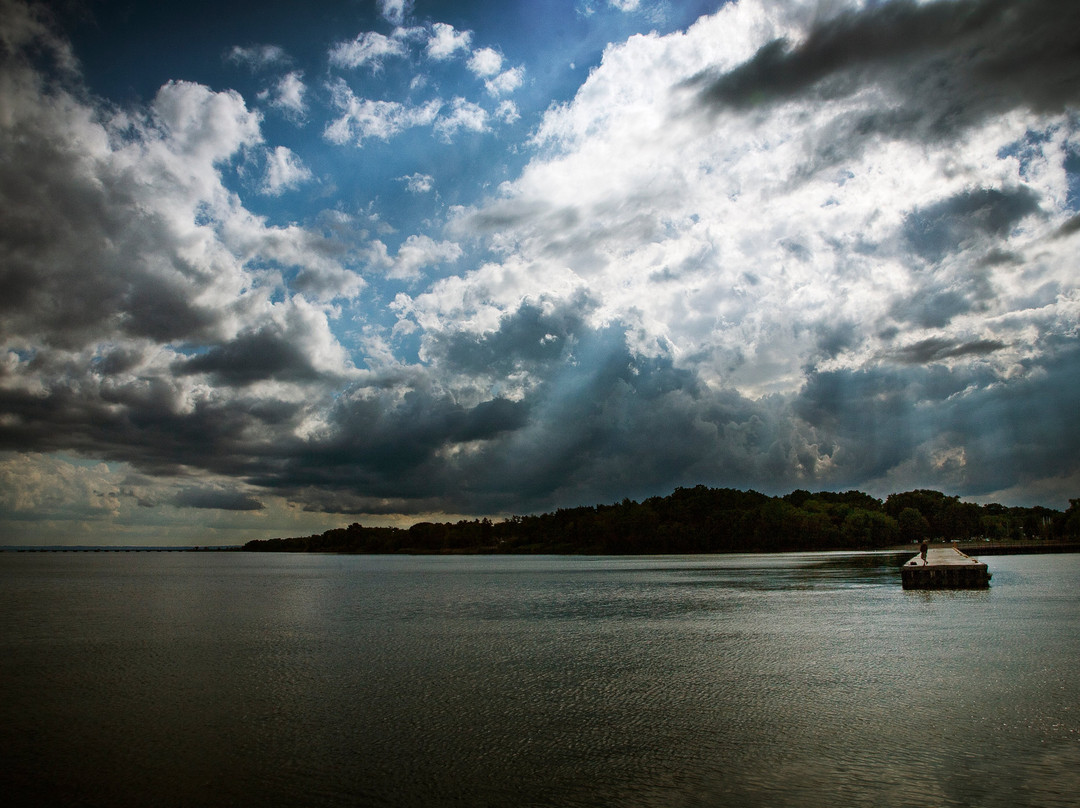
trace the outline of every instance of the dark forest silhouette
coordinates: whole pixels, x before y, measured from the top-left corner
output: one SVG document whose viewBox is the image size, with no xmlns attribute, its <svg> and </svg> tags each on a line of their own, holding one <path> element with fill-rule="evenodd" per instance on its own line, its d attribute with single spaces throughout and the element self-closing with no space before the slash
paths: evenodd
<svg viewBox="0 0 1080 808">
<path fill-rule="evenodd" d="M 450 552 L 593 554 L 651 554 L 749 552 L 839 549 L 878 549 L 929 539 L 966 541 L 975 539 L 1041 541 L 1080 537 L 1080 499 L 1071 500 L 1067 512 L 1041 507 L 1008 507 L 996 504 L 978 505 L 929 489 L 890 495 L 883 501 L 856 490 L 839 493 L 798 490 L 778 498 L 751 491 L 702 487 L 678 488 L 670 496 L 649 498 L 641 502 L 624 499 L 622 503 L 561 509 L 540 515 L 518 516 L 496 522 L 486 519 L 441 523 L 421 522 L 409 528 L 348 526 L 305 537 L 253 540 L 244 545 L 244 550 L 358 553 L 441 553 Z"/>
</svg>

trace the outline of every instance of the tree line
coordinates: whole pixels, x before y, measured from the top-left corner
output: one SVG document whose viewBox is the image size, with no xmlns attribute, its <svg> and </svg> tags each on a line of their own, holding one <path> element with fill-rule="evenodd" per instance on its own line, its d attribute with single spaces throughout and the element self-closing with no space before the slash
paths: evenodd
<svg viewBox="0 0 1080 808">
<path fill-rule="evenodd" d="M 502 521 L 481 519 L 442 523 L 420 522 L 408 528 L 364 527 L 357 523 L 310 536 L 249 541 L 244 550 L 358 553 L 437 553 L 676 554 L 844 549 L 879 549 L 922 540 L 1047 540 L 1080 538 L 1080 499 L 1073 499 L 1065 512 L 1043 507 L 1008 507 L 996 504 L 978 505 L 932 490 L 915 490 L 878 499 L 859 491 L 811 493 L 801 489 L 777 498 L 756 492 L 701 486 L 677 489 L 668 496 L 603 505 L 568 508 L 538 515 L 515 516 Z"/>
</svg>

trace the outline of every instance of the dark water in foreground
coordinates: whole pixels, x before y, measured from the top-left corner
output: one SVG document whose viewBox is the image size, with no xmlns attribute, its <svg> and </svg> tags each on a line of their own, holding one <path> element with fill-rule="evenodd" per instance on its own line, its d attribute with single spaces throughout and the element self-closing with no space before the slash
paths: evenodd
<svg viewBox="0 0 1080 808">
<path fill-rule="evenodd" d="M 680 806 L 1076 806 L 1080 800 L 1080 555 L 1005 556 L 989 559 L 994 578 L 989 592 L 903 592 L 894 556 L 821 554 L 599 559 L 548 557 L 366 557 L 222 554 L 4 554 L 0 556 L 0 788 L 10 804 L 122 805 Z"/>
</svg>

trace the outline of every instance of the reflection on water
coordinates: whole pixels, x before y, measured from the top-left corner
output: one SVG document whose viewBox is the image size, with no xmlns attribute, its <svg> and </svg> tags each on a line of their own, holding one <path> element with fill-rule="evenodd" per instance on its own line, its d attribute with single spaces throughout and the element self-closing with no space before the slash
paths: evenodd
<svg viewBox="0 0 1080 808">
<path fill-rule="evenodd" d="M 866 553 L 627 558 L 367 557 L 226 554 L 0 555 L 0 749 L 4 749 L 0 791 L 26 804 L 143 805 L 452 805 L 789 806 L 817 805 L 1066 806 L 1080 793 L 1080 680 L 1076 664 L 1080 555 L 995 557 L 990 591 L 904 592 L 898 578 L 902 556 Z"/>
</svg>

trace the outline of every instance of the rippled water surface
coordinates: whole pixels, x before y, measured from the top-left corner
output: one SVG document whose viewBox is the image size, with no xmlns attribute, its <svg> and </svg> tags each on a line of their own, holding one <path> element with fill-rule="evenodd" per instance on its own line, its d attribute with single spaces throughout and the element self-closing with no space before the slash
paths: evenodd
<svg viewBox="0 0 1080 808">
<path fill-rule="evenodd" d="M 223 554 L 2 554 L 0 564 L 0 788 L 11 804 L 131 805 L 662 806 L 1078 806 L 1080 798 L 1080 555 L 990 556 L 993 583 L 987 592 L 904 592 L 894 556 L 871 554 L 609 558 L 517 557 L 371 557 Z"/>
</svg>

